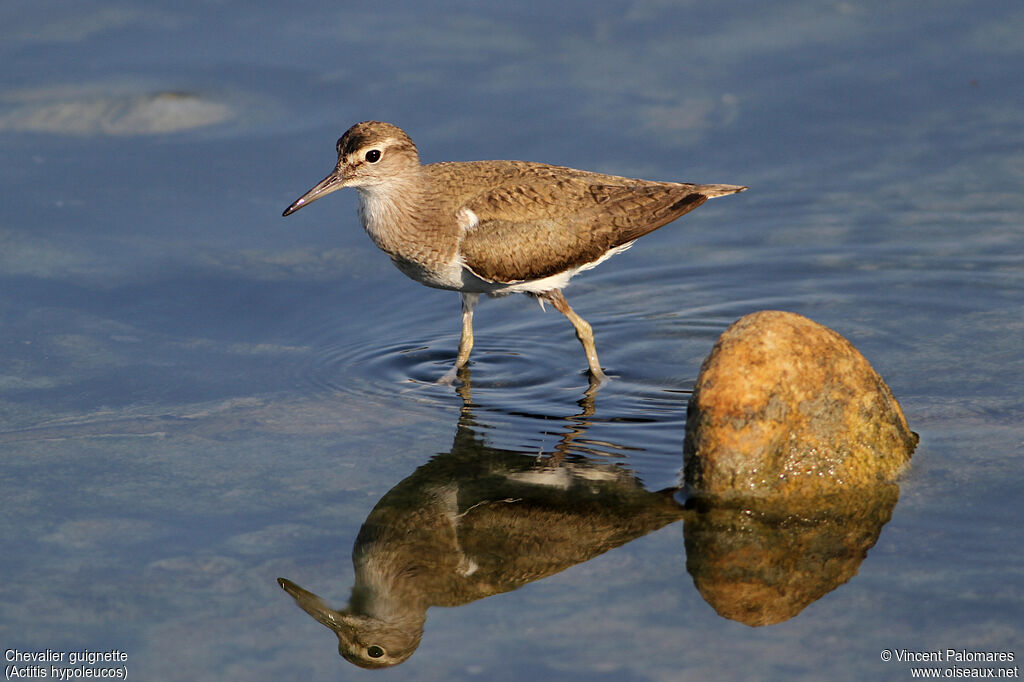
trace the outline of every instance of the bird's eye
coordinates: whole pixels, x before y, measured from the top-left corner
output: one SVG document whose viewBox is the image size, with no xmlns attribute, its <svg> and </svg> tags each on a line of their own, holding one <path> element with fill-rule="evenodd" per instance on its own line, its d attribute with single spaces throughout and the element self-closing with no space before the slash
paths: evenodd
<svg viewBox="0 0 1024 682">
<path fill-rule="evenodd" d="M 367 648 L 367 655 L 372 658 L 379 658 L 383 656 L 385 652 L 380 646 L 372 645 Z M 377 152 L 378 158 L 379 156 L 379 152 Z"/>
<path fill-rule="evenodd" d="M 375 148 L 370 150 L 365 153 L 365 158 L 368 162 L 373 163 L 377 162 L 381 156 L 381 152 Z"/>
</svg>

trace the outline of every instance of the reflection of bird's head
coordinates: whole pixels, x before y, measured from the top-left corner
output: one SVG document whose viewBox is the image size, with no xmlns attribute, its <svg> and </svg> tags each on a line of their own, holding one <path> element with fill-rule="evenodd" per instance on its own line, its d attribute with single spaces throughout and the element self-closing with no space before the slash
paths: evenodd
<svg viewBox="0 0 1024 682">
<path fill-rule="evenodd" d="M 339 641 L 338 649 L 341 656 L 360 667 L 369 668 L 382 668 L 396 665 L 408 659 L 419 645 L 422 635 L 422 620 L 413 619 L 411 623 L 389 623 L 372 617 L 352 614 L 346 610 L 338 611 L 330 608 L 316 595 L 283 578 L 278 578 L 279 585 L 292 596 L 298 605 L 317 621 L 334 631 Z"/>
<path fill-rule="evenodd" d="M 397 665 L 409 658 L 419 645 L 422 634 L 422 627 L 390 624 L 370 617 L 340 614 L 341 626 L 335 630 L 339 641 L 339 653 L 350 662 L 364 668 L 379 668 Z"/>
</svg>

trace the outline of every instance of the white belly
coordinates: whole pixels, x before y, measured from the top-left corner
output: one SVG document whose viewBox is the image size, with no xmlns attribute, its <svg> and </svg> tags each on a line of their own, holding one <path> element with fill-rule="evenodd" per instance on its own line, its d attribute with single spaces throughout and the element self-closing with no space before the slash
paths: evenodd
<svg viewBox="0 0 1024 682">
<path fill-rule="evenodd" d="M 634 242 L 629 242 L 608 251 L 595 261 L 543 278 L 510 283 L 491 282 L 478 277 L 469 268 L 464 268 L 462 277 L 463 283 L 461 290 L 470 293 L 480 293 L 492 295 L 504 295 L 514 293 L 522 293 L 539 294 L 566 287 L 573 276 L 580 272 L 593 268 L 614 255 L 631 247 Z"/>
</svg>

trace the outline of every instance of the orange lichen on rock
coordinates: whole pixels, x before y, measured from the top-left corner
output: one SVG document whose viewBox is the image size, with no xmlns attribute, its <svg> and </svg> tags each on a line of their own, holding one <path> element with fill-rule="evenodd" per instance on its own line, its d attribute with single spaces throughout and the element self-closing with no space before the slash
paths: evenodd
<svg viewBox="0 0 1024 682">
<path fill-rule="evenodd" d="M 716 496 L 782 497 L 826 494 L 840 489 L 893 480 L 907 465 L 918 440 L 888 387 L 857 349 L 838 333 L 798 314 L 778 311 L 762 311 L 742 317 L 724 332 L 703 364 L 688 409 L 684 450 L 685 481 L 694 493 Z"/>
</svg>

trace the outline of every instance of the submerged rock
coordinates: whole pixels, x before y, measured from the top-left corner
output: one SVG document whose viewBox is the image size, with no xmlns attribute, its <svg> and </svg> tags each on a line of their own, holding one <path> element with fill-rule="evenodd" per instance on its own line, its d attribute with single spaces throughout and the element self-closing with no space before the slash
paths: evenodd
<svg viewBox="0 0 1024 682">
<path fill-rule="evenodd" d="M 742 317 L 724 332 L 703 364 L 688 409 L 684 450 L 685 482 L 696 495 L 770 497 L 774 499 L 831 493 L 837 490 L 894 480 L 907 465 L 918 439 L 886 384 L 853 345 L 838 333 L 796 313 L 765 310 Z"/>
<path fill-rule="evenodd" d="M 140 92 L 128 87 L 108 85 L 80 85 L 0 93 L 0 131 L 36 132 L 86 136 L 91 135 L 125 136 L 166 134 L 224 123 L 237 115 L 230 104 L 198 93 L 174 91 Z"/>
</svg>

